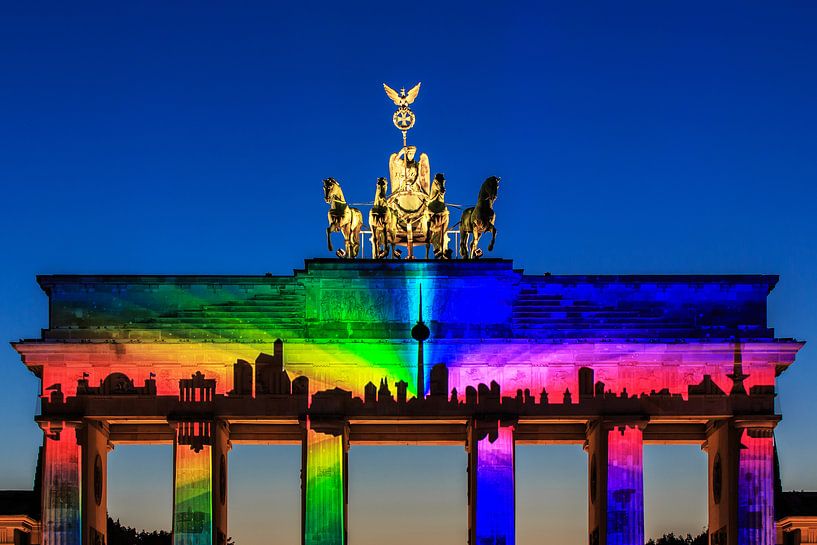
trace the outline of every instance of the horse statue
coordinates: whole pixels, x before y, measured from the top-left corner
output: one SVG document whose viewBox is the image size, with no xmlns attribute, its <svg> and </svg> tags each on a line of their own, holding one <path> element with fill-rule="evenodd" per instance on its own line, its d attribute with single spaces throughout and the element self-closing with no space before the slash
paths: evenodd
<svg viewBox="0 0 817 545">
<path fill-rule="evenodd" d="M 323 180 L 325 201 L 329 204 L 328 219 L 329 225 L 326 230 L 328 250 L 333 251 L 331 232 L 341 232 L 344 238 L 345 249 L 338 249 L 336 253 L 339 257 L 356 258 L 360 249 L 360 242 L 359 238 L 363 220 L 361 211 L 348 205 L 345 199 L 338 181 L 331 177 Z"/>
<path fill-rule="evenodd" d="M 373 251 L 373 257 L 378 259 L 383 258 L 388 256 L 390 249 L 394 250 L 394 241 L 396 229 L 396 215 L 389 205 L 387 198 L 388 181 L 385 178 L 381 177 L 377 179 L 377 186 L 374 201 L 369 214 L 369 224 L 371 232 L 371 244 Z"/>
<path fill-rule="evenodd" d="M 451 257 L 451 251 L 448 247 L 448 237 L 447 233 L 449 222 L 449 211 L 445 204 L 445 176 L 441 173 L 437 173 L 431 185 L 424 221 L 426 236 L 426 259 L 429 259 L 429 251 L 432 246 L 435 258 L 447 259 Z"/>
<path fill-rule="evenodd" d="M 479 238 L 486 232 L 491 232 L 492 237 L 487 250 L 492 252 L 496 239 L 495 216 L 493 205 L 497 197 L 500 178 L 492 175 L 484 181 L 479 191 L 476 206 L 464 210 L 460 222 L 460 253 L 462 258 L 473 259 L 482 257 L 482 251 L 478 246 Z M 469 241 L 473 235 L 473 242 Z"/>
</svg>

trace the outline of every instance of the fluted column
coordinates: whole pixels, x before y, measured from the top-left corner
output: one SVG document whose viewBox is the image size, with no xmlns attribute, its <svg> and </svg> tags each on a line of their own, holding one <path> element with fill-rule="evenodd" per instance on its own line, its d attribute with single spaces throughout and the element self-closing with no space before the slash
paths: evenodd
<svg viewBox="0 0 817 545">
<path fill-rule="evenodd" d="M 469 467 L 468 466 L 469 541 L 470 545 L 513 545 L 515 541 L 515 423 L 489 422 L 475 421 L 470 424 L 468 441 Z"/>
<path fill-rule="evenodd" d="M 302 450 L 302 544 L 307 545 L 344 545 L 347 540 L 347 522 L 348 482 L 347 478 L 348 426 L 343 420 L 319 421 L 307 419 Z"/>
<path fill-rule="evenodd" d="M 174 443 L 174 496 L 173 545 L 225 545 L 227 540 L 227 452 L 229 448 L 228 426 L 222 421 L 201 420 L 176 422 L 176 439 Z"/>
<path fill-rule="evenodd" d="M 42 492 L 42 545 L 81 545 L 82 537 L 81 506 L 81 461 L 82 455 L 77 433 L 79 424 L 68 422 L 55 421 L 39 423 L 45 432 Z"/>
<path fill-rule="evenodd" d="M 587 446 L 589 457 L 589 541 L 591 545 L 644 545 L 643 448 L 642 423 L 597 421 L 589 426 Z"/>
<path fill-rule="evenodd" d="M 750 422 L 736 422 L 740 438 L 738 482 L 738 545 L 775 545 L 774 494 L 774 473 L 773 462 L 774 440 L 772 427 L 758 427 Z"/>
<path fill-rule="evenodd" d="M 719 421 L 710 424 L 704 449 L 708 452 L 709 464 L 709 522 L 710 544 L 715 545 L 775 545 L 773 451 L 774 445 L 773 430 L 777 420 L 739 419 Z"/>
</svg>

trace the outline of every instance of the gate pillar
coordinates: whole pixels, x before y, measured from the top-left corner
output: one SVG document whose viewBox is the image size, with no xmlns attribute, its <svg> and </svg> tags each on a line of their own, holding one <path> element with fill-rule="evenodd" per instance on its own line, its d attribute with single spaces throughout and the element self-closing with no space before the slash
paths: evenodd
<svg viewBox="0 0 817 545">
<path fill-rule="evenodd" d="M 84 545 L 104 545 L 107 541 L 107 455 L 111 447 L 109 440 L 109 429 L 106 422 L 86 419 L 78 435 L 81 445 L 81 473 L 82 477 L 81 498 L 81 513 L 83 541 Z"/>
<path fill-rule="evenodd" d="M 642 430 L 645 422 L 614 422 L 601 420 L 593 422 L 588 426 L 586 449 L 589 455 L 589 545 L 644 545 L 643 450 Z"/>
<path fill-rule="evenodd" d="M 713 422 L 709 427 L 704 448 L 708 453 L 709 511 L 709 533 L 711 545 L 775 545 L 774 505 L 773 432 L 777 420 L 736 420 Z"/>
<path fill-rule="evenodd" d="M 229 428 L 222 420 L 176 421 L 176 438 L 174 442 L 174 490 L 173 545 L 227 545 L 227 453 L 229 449 Z"/>
<path fill-rule="evenodd" d="M 81 451 L 78 432 L 79 423 L 59 421 L 45 421 L 40 423 L 45 435 L 42 489 L 42 545 L 81 545 L 82 535 L 81 508 Z"/>
<path fill-rule="evenodd" d="M 315 420 L 307 417 L 302 448 L 302 468 L 301 475 L 302 497 L 302 545 L 344 545 L 347 541 L 348 472 L 348 441 L 349 433 L 348 424 L 342 420 Z"/>
<path fill-rule="evenodd" d="M 468 452 L 468 499 L 469 545 L 513 545 L 515 541 L 515 423 L 509 423 L 496 420 L 490 421 L 474 421 L 469 424 L 467 448 Z"/>
</svg>

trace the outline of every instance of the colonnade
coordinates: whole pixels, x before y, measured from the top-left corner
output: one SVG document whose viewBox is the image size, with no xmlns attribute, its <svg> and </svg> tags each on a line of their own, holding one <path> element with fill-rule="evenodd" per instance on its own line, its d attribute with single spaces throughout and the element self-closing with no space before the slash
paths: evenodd
<svg viewBox="0 0 817 545">
<path fill-rule="evenodd" d="M 708 455 L 708 478 L 709 532 L 711 545 L 775 545 L 773 490 L 773 420 L 733 418 L 709 422 L 703 447 Z M 102 545 L 106 542 L 108 424 L 88 419 L 76 422 L 41 422 L 45 435 L 42 524 L 44 545 Z M 643 452 L 645 421 L 601 418 L 588 422 L 585 445 L 588 456 L 589 545 L 644 545 Z M 173 545 L 225 545 L 227 541 L 227 477 L 230 428 L 225 420 L 175 422 Z M 515 462 L 516 422 L 472 419 L 468 425 L 466 446 L 468 453 L 468 541 L 470 545 L 511 545 L 515 543 Z M 343 420 L 307 420 L 302 425 L 302 545 L 343 545 L 347 543 L 349 423 Z"/>
</svg>

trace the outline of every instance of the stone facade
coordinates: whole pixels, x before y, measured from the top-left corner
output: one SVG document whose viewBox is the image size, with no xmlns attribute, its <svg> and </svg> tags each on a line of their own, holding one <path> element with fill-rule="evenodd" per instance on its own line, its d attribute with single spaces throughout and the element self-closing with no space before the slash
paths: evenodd
<svg viewBox="0 0 817 545">
<path fill-rule="evenodd" d="M 778 278 L 760 275 L 588 276 L 525 275 L 508 261 L 385 261 L 313 260 L 290 276 L 49 276 L 37 278 L 49 297 L 49 325 L 40 338 L 14 343 L 27 366 L 43 380 L 42 412 L 37 418 L 46 434 L 43 529 L 44 545 L 105 542 L 106 450 L 120 441 L 168 442 L 176 445 L 174 545 L 223 545 L 226 538 L 226 475 L 230 440 L 303 444 L 302 524 L 304 545 L 346 543 L 347 459 L 354 444 L 409 443 L 462 444 L 469 452 L 469 540 L 472 545 L 509 545 L 514 542 L 514 444 L 568 442 L 586 445 L 590 478 L 588 540 L 592 544 L 635 545 L 644 542 L 641 446 L 652 441 L 700 444 L 708 451 L 710 540 L 713 545 L 774 545 L 772 446 L 776 377 L 791 364 L 802 343 L 775 337 L 766 320 L 766 299 Z M 410 334 L 421 314 L 431 336 L 420 347 Z"/>
</svg>

